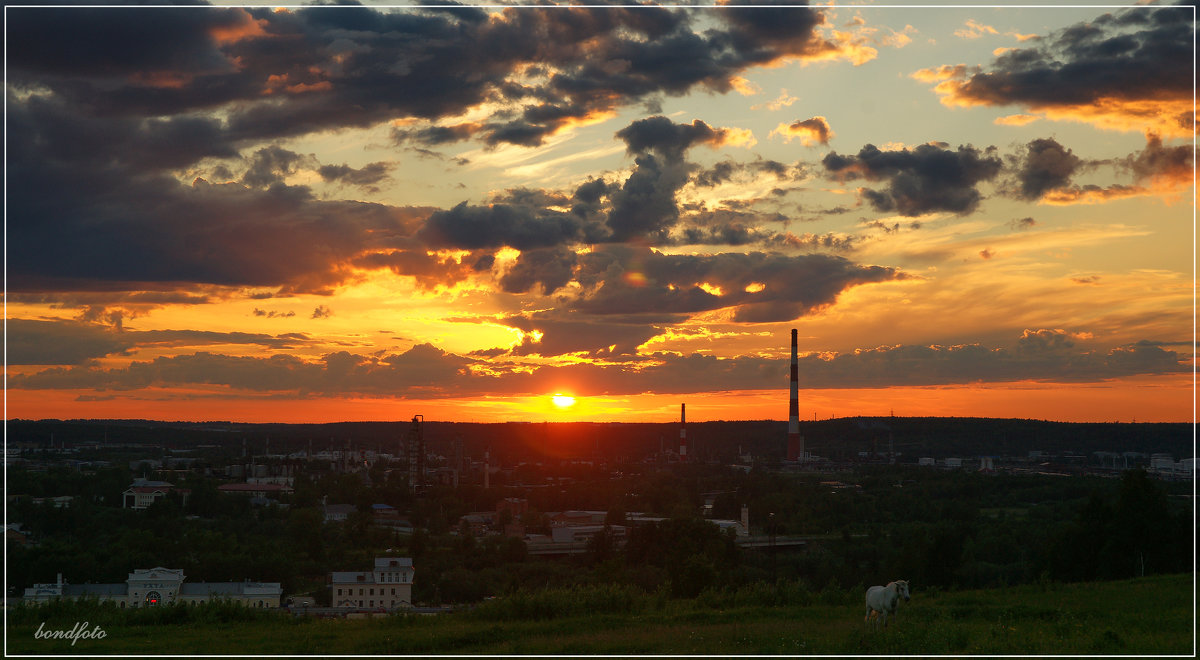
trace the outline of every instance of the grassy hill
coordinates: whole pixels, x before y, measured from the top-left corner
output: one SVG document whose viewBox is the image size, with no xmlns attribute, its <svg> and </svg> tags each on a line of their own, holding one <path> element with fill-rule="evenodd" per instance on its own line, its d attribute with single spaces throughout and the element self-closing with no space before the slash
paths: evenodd
<svg viewBox="0 0 1200 660">
<path fill-rule="evenodd" d="M 694 600 L 678 601 L 621 587 L 602 586 L 519 595 L 487 602 L 474 610 L 441 616 L 392 616 L 369 620 L 322 620 L 213 609 L 180 613 L 125 612 L 83 604 L 41 608 L 18 608 L 10 612 L 5 651 L 9 653 L 142 654 L 205 653 L 238 654 L 1010 654 L 1192 654 L 1195 627 L 1193 574 L 1183 574 L 1098 583 L 1031 585 L 986 591 L 922 592 L 918 584 L 887 630 L 872 630 L 864 623 L 861 591 L 807 593 L 794 585 L 754 585 L 735 592 L 709 592 Z M 108 636 L 100 640 L 70 641 L 34 639 L 36 629 L 69 629 L 79 621 L 101 626 Z"/>
</svg>

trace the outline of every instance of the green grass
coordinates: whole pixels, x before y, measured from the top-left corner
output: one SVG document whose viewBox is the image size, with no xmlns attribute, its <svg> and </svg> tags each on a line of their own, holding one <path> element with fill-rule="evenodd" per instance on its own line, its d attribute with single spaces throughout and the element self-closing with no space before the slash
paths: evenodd
<svg viewBox="0 0 1200 660">
<path fill-rule="evenodd" d="M 493 601 L 473 611 L 440 616 L 406 615 L 367 620 L 293 619 L 281 616 L 238 621 L 207 616 L 181 623 L 162 616 L 158 622 L 130 624 L 114 617 L 101 624 L 108 636 L 102 640 L 81 640 L 73 647 L 66 641 L 34 640 L 33 633 L 42 619 L 50 629 L 70 629 L 76 621 L 70 607 L 11 614 L 6 644 L 8 653 L 149 654 L 209 653 L 390 654 L 1148 654 L 1192 654 L 1193 624 L 1192 574 L 1103 583 L 1032 585 L 986 591 L 924 592 L 917 589 L 886 630 L 872 630 L 865 623 L 858 593 L 804 593 L 793 585 L 751 587 L 735 593 L 709 593 L 694 601 L 671 601 L 662 596 L 611 586 L 549 592 Z"/>
</svg>

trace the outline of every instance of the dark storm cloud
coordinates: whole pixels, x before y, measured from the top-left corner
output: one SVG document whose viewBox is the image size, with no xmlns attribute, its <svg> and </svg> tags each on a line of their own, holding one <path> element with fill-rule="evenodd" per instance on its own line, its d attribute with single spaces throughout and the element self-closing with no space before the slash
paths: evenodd
<svg viewBox="0 0 1200 660">
<path fill-rule="evenodd" d="M 611 204 L 607 221 L 611 234 L 610 240 L 617 242 L 639 240 L 662 244 L 670 242 L 669 234 L 681 217 L 676 195 L 687 183 L 694 166 L 685 160 L 686 150 L 698 144 L 719 146 L 735 138 L 734 131 L 724 128 L 714 128 L 698 119 L 689 124 L 677 124 L 664 116 L 655 116 L 633 122 L 616 133 L 616 137 L 624 141 L 630 154 L 636 154 L 634 170 L 619 189 L 609 193 Z"/>
<path fill-rule="evenodd" d="M 306 156 L 280 147 L 276 144 L 256 150 L 249 160 L 249 167 L 242 177 L 242 182 L 249 186 L 260 187 L 268 187 L 274 184 L 281 183 L 288 176 L 295 173 L 302 167 L 309 169 L 316 167 L 316 159 L 311 155 Z"/>
<path fill-rule="evenodd" d="M 8 155 L 9 241 L 26 249 L 12 252 L 9 284 L 15 291 L 127 288 L 185 289 L 201 285 L 267 287 L 279 293 L 324 292 L 345 279 L 349 262 L 370 252 L 395 248 L 431 211 L 317 198 L 307 186 L 286 186 L 287 176 L 311 168 L 327 181 L 370 187 L 386 178 L 387 164 L 327 165 L 279 145 L 287 137 L 408 118 L 406 139 L 432 144 L 467 137 L 528 144 L 577 121 L 700 87 L 723 94 L 743 69 L 789 56 L 821 55 L 829 47 L 812 36 L 822 14 L 805 7 L 763 10 L 774 19 L 765 22 L 752 10 L 731 7 L 711 12 L 711 21 L 699 26 L 699 13 L 647 6 L 634 8 L 510 8 L 495 12 L 459 7 L 428 7 L 400 11 L 325 7 L 276 12 L 268 8 L 16 8 L 8 15 Z M 673 198 L 690 174 L 681 152 L 694 143 L 718 144 L 729 136 L 723 129 L 651 118 L 666 125 L 670 139 L 638 136 L 638 169 L 621 185 L 596 180 L 579 188 L 569 214 L 525 204 L 465 205 L 438 212 L 421 235 L 433 247 L 535 247 L 635 238 L 665 239 L 679 215 Z M 491 101 L 507 105 L 487 126 L 419 127 Z M 247 184 L 179 184 L 175 177 L 195 170 Z M 627 129 L 631 139 L 649 123 Z M 233 164 L 244 153 L 245 171 Z"/>
<path fill-rule="evenodd" d="M 728 140 L 729 130 L 721 128 L 715 129 L 699 119 L 693 120 L 692 124 L 677 124 L 663 116 L 654 116 L 648 118 L 634 121 L 630 125 L 616 133 L 616 137 L 624 141 L 630 154 L 639 154 L 654 151 L 671 161 L 681 160 L 684 153 L 691 147 L 697 144 L 708 144 L 718 146 Z"/>
<path fill-rule="evenodd" d="M 915 386 L 1032 380 L 1050 382 L 1090 382 L 1135 375 L 1175 373 L 1191 370 L 1182 363 L 1185 356 L 1154 345 L 1132 344 L 1107 349 L 1085 350 L 1077 347 L 1058 330 L 1027 331 L 1014 347 L 988 347 L 978 344 L 947 346 L 887 346 L 840 354 L 828 359 L 814 355 L 802 358 L 799 371 L 802 387 L 860 387 Z"/>
<path fill-rule="evenodd" d="M 194 73 L 232 67 L 221 51 L 214 35 L 222 30 L 234 30 L 247 24 L 249 17 L 240 10 L 199 10 L 191 8 L 150 10 L 135 7 L 101 8 L 80 7 L 51 9 L 13 7 L 7 12 L 10 25 L 6 38 L 8 64 L 15 69 L 50 76 L 74 77 L 82 75 L 117 79 L 150 71 L 180 71 Z"/>
<path fill-rule="evenodd" d="M 308 8 L 277 13 L 268 8 L 26 9 L 12 11 L 8 23 L 9 70 L 14 85 L 31 88 L 42 85 L 83 110 L 105 116 L 175 116 L 224 107 L 229 109 L 224 142 L 272 140 L 348 126 L 364 127 L 400 117 L 435 119 L 457 115 L 488 100 L 521 106 L 519 114 L 478 128 L 486 142 L 535 145 L 564 126 L 629 104 L 684 93 L 698 86 L 724 94 L 744 69 L 790 56 L 820 56 L 834 46 L 817 39 L 812 29 L 824 20 L 819 11 L 803 7 L 760 9 L 728 7 L 705 13 L 714 20 L 699 32 L 698 13 L 650 7 L 510 8 L 491 13 L 477 9 L 433 7 L 393 11 L 362 7 Z M 400 135 L 434 145 L 458 139 L 475 130 L 430 128 Z M 523 78 L 523 72 L 543 74 L 537 83 Z"/>
<path fill-rule="evenodd" d="M 63 321 L 8 319 L 6 323 L 6 358 L 9 365 L 74 365 L 110 355 L 126 353 L 133 343 L 123 334 L 98 325 Z"/>
<path fill-rule="evenodd" d="M 855 285 L 901 279 L 905 276 L 893 268 L 857 265 L 840 257 L 819 254 L 791 256 L 761 253 L 727 253 L 712 255 L 666 255 L 648 250 L 623 246 L 607 246 L 601 250 L 579 256 L 577 279 L 584 288 L 585 295 L 573 305 L 576 310 L 592 314 L 665 313 L 690 314 L 724 308 L 734 308 L 733 320 L 741 322 L 765 322 L 793 320 L 834 302 L 841 292 Z"/>
<path fill-rule="evenodd" d="M 119 178 L 116 172 L 98 172 L 77 188 L 57 189 L 51 177 L 39 176 L 41 172 L 10 172 L 10 190 L 17 185 L 40 193 L 12 196 L 9 200 L 9 217 L 38 218 L 37 222 L 10 222 L 8 240 L 27 249 L 9 252 L 9 286 L 18 290 L 70 290 L 91 279 L 90 289 L 106 282 L 144 288 L 179 283 L 204 283 L 231 286 L 278 287 L 290 291 L 321 292 L 345 278 L 344 264 L 364 250 L 412 233 L 414 225 L 428 210 L 398 208 L 368 203 L 315 200 L 307 189 L 276 185 L 264 191 L 248 189 L 238 184 L 209 184 L 202 180 L 185 187 L 171 179 Z M 108 185 L 107 194 L 84 195 L 84 188 Z"/>
<path fill-rule="evenodd" d="M 1102 106 L 1129 104 L 1128 109 L 1115 108 L 1115 114 L 1126 114 L 1132 124 L 1144 124 L 1156 111 L 1144 104 L 1157 104 L 1169 115 L 1177 108 L 1191 107 L 1194 82 L 1192 72 L 1194 34 L 1193 13 L 1186 5 L 1170 7 L 1141 7 L 1103 15 L 1089 23 L 1080 23 L 1035 40 L 1030 47 L 1009 50 L 997 56 L 988 69 L 969 74 L 963 69 L 944 72 L 954 78 L 951 84 L 939 90 L 956 103 L 994 105 L 1020 104 L 1035 109 L 1055 109 L 1081 112 L 1080 117 L 1088 122 Z M 1191 132 L 1194 113 L 1156 118 L 1175 132 Z"/>
<path fill-rule="evenodd" d="M 475 206 L 463 202 L 453 208 L 432 213 L 417 237 L 432 247 L 449 247 L 471 249 L 509 246 L 520 250 L 581 242 L 596 229 L 575 214 L 522 205 L 498 204 Z"/>
<path fill-rule="evenodd" d="M 9 319 L 6 324 L 8 364 L 17 365 L 75 365 L 86 364 L 95 359 L 116 355 L 127 355 L 143 348 L 218 345 L 232 344 L 255 345 L 274 350 L 290 348 L 309 341 L 306 335 L 295 333 L 277 335 L 237 332 L 217 332 L 188 330 L 122 331 L 91 323 L 61 320 Z"/>
<path fill-rule="evenodd" d="M 237 156 L 237 151 L 222 133 L 221 122 L 212 118 L 188 115 L 166 118 L 94 117 L 53 97 L 35 95 L 23 100 L 16 99 L 10 89 L 7 99 L 9 147 L 7 166 L 9 173 L 33 167 L 49 172 L 53 167 L 62 177 L 90 175 L 101 169 L 118 169 L 134 175 L 182 168 L 206 157 L 232 158 Z M 21 189 L 10 188 L 10 195 L 20 196 L 25 192 Z M 71 181 L 72 186 L 87 186 L 87 180 Z"/>
<path fill-rule="evenodd" d="M 833 151 L 821 161 L 832 177 L 842 180 L 888 181 L 888 187 L 883 190 L 864 189 L 861 194 L 880 212 L 896 212 L 906 216 L 915 216 L 936 211 L 946 211 L 961 215 L 973 213 L 982 198 L 975 185 L 996 178 L 1003 164 L 992 146 L 982 152 L 971 146 L 960 146 L 954 151 L 932 144 L 923 144 L 910 150 L 882 151 L 869 143 L 855 156 L 842 156 Z"/>
<path fill-rule="evenodd" d="M 30 390 L 71 389 L 118 391 L 157 386 L 221 385 L 239 390 L 282 393 L 297 396 L 353 394 L 439 398 L 503 391 L 514 395 L 546 393 L 570 381 L 578 395 L 703 392 L 719 382 L 724 390 L 784 390 L 787 382 L 787 357 L 718 358 L 712 355 L 657 353 L 630 358 L 632 348 L 642 343 L 637 333 L 627 334 L 615 324 L 607 327 L 608 341 L 597 335 L 573 342 L 574 333 L 594 331 L 595 325 L 545 319 L 507 319 L 506 323 L 532 329 L 547 328 L 540 343 L 521 344 L 515 352 L 557 355 L 573 352 L 572 345 L 616 346 L 611 355 L 619 360 L 606 365 L 584 363 L 517 370 L 503 360 L 504 351 L 481 351 L 482 360 L 447 353 L 425 343 L 403 353 L 372 357 L 337 351 L 311 363 L 283 353 L 267 357 L 237 357 L 205 352 L 133 362 L 127 367 L 113 369 L 79 366 L 50 368 L 37 373 L 10 377 L 9 388 Z M 953 345 L 904 345 L 869 348 L 833 355 L 810 355 L 800 357 L 800 386 L 804 388 L 871 388 L 1023 381 L 1062 382 L 1097 382 L 1131 375 L 1188 373 L 1187 356 L 1163 347 L 1169 343 L 1148 341 L 1106 348 L 1087 349 L 1044 336 L 1063 334 L 1057 330 L 1026 331 L 1016 346 Z M 546 344 L 555 335 L 569 338 L 562 346 Z M 488 372 L 471 370 L 486 365 Z M 1032 335 L 1046 340 L 1026 341 Z"/>
<path fill-rule="evenodd" d="M 636 157 L 634 170 L 618 190 L 610 194 L 611 206 L 607 221 L 612 241 L 621 242 L 633 239 L 660 242 L 666 241 L 671 228 L 678 222 L 680 212 L 676 199 L 676 193 L 687 183 L 690 167 L 682 161 L 672 161 L 650 154 Z"/>
<path fill-rule="evenodd" d="M 1016 189 L 1014 193 L 1018 198 L 1030 201 L 1038 201 L 1047 191 L 1068 187 L 1072 178 L 1084 165 L 1084 161 L 1078 157 L 1070 150 L 1051 138 L 1038 138 L 1025 145 L 1021 153 L 1012 159 L 1015 166 Z"/>
<path fill-rule="evenodd" d="M 512 268 L 501 278 L 499 283 L 502 290 L 511 293 L 525 293 L 540 285 L 543 294 L 550 294 L 569 283 L 573 278 L 573 272 L 577 261 L 575 253 L 569 249 L 561 247 L 550 247 L 524 251 L 520 254 Z"/>
<path fill-rule="evenodd" d="M 354 355 L 347 352 L 328 353 L 320 362 L 306 362 L 294 356 L 278 354 L 263 358 L 230 356 L 206 352 L 157 358 L 151 361 L 135 361 L 127 367 L 116 369 L 76 368 L 56 368 L 20 378 L 18 384 L 10 381 L 11 386 L 29 389 L 69 389 L 124 390 L 158 386 L 199 385 L 221 385 L 245 390 L 293 392 L 300 396 L 357 392 L 399 395 L 443 396 L 460 392 L 468 382 L 467 366 L 472 360 L 448 354 L 428 344 L 421 344 L 403 353 L 379 357 Z M 486 387 L 486 376 L 470 376 L 470 382 Z"/>
</svg>

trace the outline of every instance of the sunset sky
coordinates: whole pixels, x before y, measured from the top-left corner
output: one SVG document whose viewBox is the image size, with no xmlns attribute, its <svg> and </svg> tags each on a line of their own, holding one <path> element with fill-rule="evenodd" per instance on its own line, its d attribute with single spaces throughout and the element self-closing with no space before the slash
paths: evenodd
<svg viewBox="0 0 1200 660">
<path fill-rule="evenodd" d="M 6 418 L 130 418 L 303 422 L 425 419 L 455 421 L 672 421 L 686 402 L 690 420 L 787 419 L 789 332 L 799 329 L 801 418 L 864 415 L 1021 417 L 1071 421 L 1191 421 L 1194 408 L 1194 7 L 916 7 L 874 4 L 827 7 L 470 7 L 439 3 L 424 7 L 293 7 L 66 8 L 6 7 Z"/>
</svg>

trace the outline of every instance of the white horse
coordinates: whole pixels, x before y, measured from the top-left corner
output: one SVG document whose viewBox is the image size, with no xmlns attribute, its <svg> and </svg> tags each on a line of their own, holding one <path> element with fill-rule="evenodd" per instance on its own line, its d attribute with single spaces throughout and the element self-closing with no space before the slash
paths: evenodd
<svg viewBox="0 0 1200 660">
<path fill-rule="evenodd" d="M 889 614 L 894 615 L 901 597 L 907 602 L 910 598 L 909 587 L 907 581 L 899 580 L 888 583 L 887 586 L 873 586 L 868 589 L 865 597 L 866 613 L 863 621 L 869 621 L 873 614 L 878 614 L 882 621 L 882 625 L 886 628 Z"/>
</svg>

